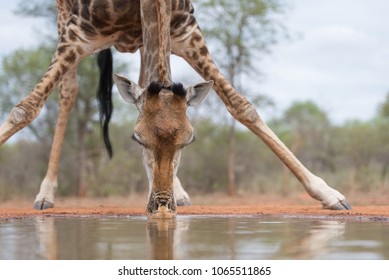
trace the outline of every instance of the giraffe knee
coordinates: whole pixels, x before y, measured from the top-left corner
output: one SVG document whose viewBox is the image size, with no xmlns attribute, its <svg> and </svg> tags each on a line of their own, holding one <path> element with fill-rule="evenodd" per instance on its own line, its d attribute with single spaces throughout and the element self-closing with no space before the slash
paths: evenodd
<svg viewBox="0 0 389 280">
<path fill-rule="evenodd" d="M 37 113 L 38 112 L 30 112 L 22 107 L 23 106 L 15 106 L 11 111 L 8 117 L 8 123 L 12 126 L 16 127 L 23 126 L 27 125 L 32 122 L 32 120 L 36 117 Z"/>
<path fill-rule="evenodd" d="M 40 110 L 36 110 L 32 112 L 19 105 L 13 108 L 8 116 L 6 120 L 0 127 L 0 147 L 4 143 L 13 135 L 17 132 L 25 127 L 32 122 L 32 120 L 36 117 Z"/>
<path fill-rule="evenodd" d="M 246 126 L 257 122 L 260 118 L 255 108 L 252 104 L 248 102 L 244 102 L 244 103 L 239 104 L 239 106 L 233 107 L 228 108 L 232 116 L 238 121 Z"/>
<path fill-rule="evenodd" d="M 29 104 L 24 105 L 24 101 L 22 101 L 22 102 L 15 106 L 11 111 L 8 116 L 7 121 L 10 125 L 18 129 L 21 129 L 26 126 L 30 124 L 38 115 L 41 109 L 34 106 L 28 106 Z"/>
</svg>

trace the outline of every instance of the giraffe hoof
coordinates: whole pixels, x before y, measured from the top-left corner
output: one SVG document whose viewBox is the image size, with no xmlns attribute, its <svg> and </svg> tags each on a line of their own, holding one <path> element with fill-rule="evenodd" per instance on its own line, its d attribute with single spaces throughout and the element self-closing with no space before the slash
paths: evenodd
<svg viewBox="0 0 389 280">
<path fill-rule="evenodd" d="M 51 202 L 44 199 L 40 201 L 35 201 L 33 205 L 33 208 L 37 210 L 43 210 L 51 208 L 54 208 L 54 203 Z"/>
<path fill-rule="evenodd" d="M 344 201 L 339 201 L 339 203 L 338 203 L 328 209 L 332 210 L 351 210 L 352 208 L 350 204 L 349 204 L 347 200 L 342 200 Z"/>
<path fill-rule="evenodd" d="M 176 201 L 178 207 L 179 206 L 188 206 L 192 205 L 191 200 L 188 198 L 183 198 Z"/>
</svg>

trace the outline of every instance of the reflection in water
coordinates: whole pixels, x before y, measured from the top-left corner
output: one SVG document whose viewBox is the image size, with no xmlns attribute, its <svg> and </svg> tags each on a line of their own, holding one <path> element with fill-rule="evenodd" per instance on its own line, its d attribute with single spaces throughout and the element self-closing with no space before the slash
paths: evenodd
<svg viewBox="0 0 389 280">
<path fill-rule="evenodd" d="M 148 243 L 150 247 L 150 259 L 161 260 L 184 259 L 183 254 L 182 246 L 185 246 L 186 238 L 189 228 L 189 219 L 179 219 L 178 221 L 175 219 L 170 220 L 158 219 L 147 221 Z"/>
<path fill-rule="evenodd" d="M 37 237 L 37 247 L 36 252 L 40 259 L 46 259 L 51 260 L 58 259 L 57 236 L 55 225 L 55 219 L 52 217 L 42 218 L 44 217 L 38 217 L 35 224 Z"/>
<path fill-rule="evenodd" d="M 54 218 L 50 217 L 46 218 L 41 217 L 36 219 L 18 220 L 10 222 L 0 222 L 0 259 L 58 259 L 57 244 L 58 246 L 57 237 L 57 233 Z"/>
<path fill-rule="evenodd" d="M 307 230 L 303 231 L 298 235 L 293 238 L 287 239 L 282 245 L 280 250 L 285 257 L 289 259 L 313 259 L 317 258 L 321 255 L 325 256 L 329 254 L 331 250 L 330 242 L 335 239 L 342 236 L 345 232 L 346 224 L 341 222 L 335 221 L 316 221 L 318 222 L 313 222 L 311 227 Z"/>
<path fill-rule="evenodd" d="M 151 258 L 157 260 L 169 260 L 174 259 L 174 236 L 176 229 L 176 219 L 155 219 L 157 220 L 148 221 L 148 225 L 147 230 L 148 228 L 149 243 L 151 247 Z"/>
<path fill-rule="evenodd" d="M 389 224 L 368 222 L 363 223 L 326 220 L 288 219 L 272 219 L 261 217 L 230 216 L 226 217 L 198 217 L 180 216 L 173 220 L 157 220 L 149 221 L 145 218 L 107 218 L 103 219 L 87 218 L 63 218 L 41 217 L 34 219 L 0 221 L 0 259 L 389 259 Z"/>
</svg>

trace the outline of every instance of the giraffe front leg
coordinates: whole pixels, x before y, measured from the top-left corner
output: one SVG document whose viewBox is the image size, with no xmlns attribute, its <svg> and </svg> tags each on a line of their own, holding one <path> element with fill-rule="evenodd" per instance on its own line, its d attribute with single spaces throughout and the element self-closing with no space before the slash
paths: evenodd
<svg viewBox="0 0 389 280">
<path fill-rule="evenodd" d="M 66 129 L 71 111 L 75 103 L 78 92 L 78 87 L 76 75 L 76 68 L 72 68 L 63 78 L 60 83 L 59 90 L 59 99 L 60 109 L 53 139 L 53 141 L 46 175 L 40 186 L 40 190 L 34 202 L 33 207 L 38 210 L 41 210 L 54 207 L 54 195 L 58 185 L 58 171 L 61 152 Z"/>
<path fill-rule="evenodd" d="M 223 76 L 213 61 L 206 45 L 205 40 L 199 28 L 192 31 L 192 34 L 184 39 L 177 39 L 173 45 L 172 52 L 182 57 L 206 80 L 214 80 L 214 89 L 225 105 L 232 116 L 248 128 L 260 138 L 281 160 L 297 178 L 310 196 L 322 203 L 323 207 L 327 209 L 340 210 L 352 209 L 350 205 L 341 193 L 327 185 L 325 181 L 308 170 L 294 155 L 262 120 L 252 104 L 238 92 L 231 85 Z"/>
</svg>

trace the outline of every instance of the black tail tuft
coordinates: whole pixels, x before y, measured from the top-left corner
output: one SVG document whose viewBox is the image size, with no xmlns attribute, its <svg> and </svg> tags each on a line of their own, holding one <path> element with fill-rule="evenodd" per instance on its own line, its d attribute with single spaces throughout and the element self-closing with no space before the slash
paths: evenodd
<svg viewBox="0 0 389 280">
<path fill-rule="evenodd" d="M 97 60 L 98 65 L 100 72 L 100 76 L 99 85 L 97 93 L 97 99 L 99 104 L 100 118 L 100 123 L 102 130 L 103 139 L 109 156 L 111 159 L 113 154 L 111 143 L 109 137 L 109 123 L 113 110 L 112 98 L 113 76 L 113 62 L 112 53 L 110 49 L 106 49 L 98 53 Z"/>
</svg>

